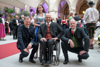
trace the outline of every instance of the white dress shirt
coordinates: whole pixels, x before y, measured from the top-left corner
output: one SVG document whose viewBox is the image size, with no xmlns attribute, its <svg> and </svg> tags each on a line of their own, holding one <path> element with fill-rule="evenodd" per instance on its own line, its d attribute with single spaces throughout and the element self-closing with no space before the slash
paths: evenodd
<svg viewBox="0 0 100 67">
<path fill-rule="evenodd" d="M 17 19 L 16 22 L 18 26 L 19 24 L 18 20 Z"/>
<path fill-rule="evenodd" d="M 84 20 L 86 21 L 86 25 L 88 23 L 96 23 L 97 22 L 99 18 L 99 14 L 98 10 L 92 7 L 88 8 L 85 12 L 83 19 Z"/>
</svg>

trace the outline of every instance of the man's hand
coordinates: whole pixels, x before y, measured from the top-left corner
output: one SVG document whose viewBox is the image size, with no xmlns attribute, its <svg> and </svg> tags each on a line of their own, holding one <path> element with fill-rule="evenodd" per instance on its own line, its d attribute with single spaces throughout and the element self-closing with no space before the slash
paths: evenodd
<svg viewBox="0 0 100 67">
<path fill-rule="evenodd" d="M 79 55 L 81 55 L 87 52 L 83 50 L 84 51 L 80 51 Z"/>
<path fill-rule="evenodd" d="M 43 41 L 41 42 L 46 41 L 48 40 L 45 38 L 41 38 L 40 41 Z"/>
<path fill-rule="evenodd" d="M 69 40 L 70 46 L 72 48 L 74 48 L 74 44 L 72 40 Z"/>
<path fill-rule="evenodd" d="M 29 43 L 27 47 L 27 49 L 31 49 L 32 45 L 32 43 Z"/>
<path fill-rule="evenodd" d="M 56 37 L 57 38 L 52 38 L 55 42 L 59 39 Z"/>
<path fill-rule="evenodd" d="M 29 50 L 26 48 L 23 50 L 28 53 L 29 53 Z"/>
</svg>

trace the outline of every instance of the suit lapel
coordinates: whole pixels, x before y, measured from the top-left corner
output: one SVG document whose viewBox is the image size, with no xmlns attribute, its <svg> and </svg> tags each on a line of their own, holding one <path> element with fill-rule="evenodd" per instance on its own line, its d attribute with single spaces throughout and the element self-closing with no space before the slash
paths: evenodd
<svg viewBox="0 0 100 67">
<path fill-rule="evenodd" d="M 52 30 L 52 21 L 49 27 L 50 31 Z"/>
<path fill-rule="evenodd" d="M 27 37 L 30 37 L 31 34 L 29 33 L 31 33 L 29 29 L 25 28 L 25 25 L 24 28 L 25 33 L 23 34 L 26 34 Z"/>
<path fill-rule="evenodd" d="M 29 27 L 28 31 L 31 36 L 31 27 Z"/>
<path fill-rule="evenodd" d="M 77 27 L 74 33 L 75 37 L 77 32 L 77 31 Z"/>
<path fill-rule="evenodd" d="M 23 33 L 27 35 L 27 32 L 24 25 L 23 24 L 23 29 L 25 33 Z"/>
<path fill-rule="evenodd" d="M 49 27 L 51 35 L 52 33 L 53 29 L 52 31 L 53 28 L 51 27 L 53 27 L 52 23 L 53 25 L 52 21 Z"/>
<path fill-rule="evenodd" d="M 72 32 L 70 27 L 69 32 L 69 36 L 71 39 L 72 35 Z"/>
<path fill-rule="evenodd" d="M 46 22 L 44 25 L 44 35 L 46 35 L 47 27 Z"/>
</svg>

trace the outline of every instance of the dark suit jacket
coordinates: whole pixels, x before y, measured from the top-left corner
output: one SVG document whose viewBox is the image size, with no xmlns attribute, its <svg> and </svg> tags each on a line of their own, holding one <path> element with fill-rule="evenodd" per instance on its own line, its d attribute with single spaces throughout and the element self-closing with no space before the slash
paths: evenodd
<svg viewBox="0 0 100 67">
<path fill-rule="evenodd" d="M 17 26 L 16 21 L 16 19 L 13 19 L 12 23 L 13 22 L 12 24 L 15 26 Z M 18 21 L 19 21 L 19 20 L 18 19 Z"/>
<path fill-rule="evenodd" d="M 19 23 L 24 24 L 24 20 L 22 18 L 21 20 L 20 18 Z"/>
<path fill-rule="evenodd" d="M 49 25 L 50 31 L 50 32 L 53 38 L 57 37 L 59 40 L 61 37 L 64 33 L 64 31 L 62 29 L 57 23 L 51 22 L 50 27 Z M 46 36 L 47 27 L 46 23 L 45 23 L 41 25 L 38 31 L 38 38 L 40 39 Z"/>
<path fill-rule="evenodd" d="M 76 32 L 75 30 L 74 35 L 79 45 L 86 51 L 88 51 L 89 45 L 90 45 L 89 38 L 84 32 L 82 28 L 76 28 Z M 62 39 L 61 37 L 62 41 L 66 42 L 67 44 L 70 38 L 71 40 L 72 35 L 71 28 L 67 29 L 66 29 L 65 33 L 62 37 Z M 83 39 L 84 41 L 84 46 L 83 43 Z"/>
<path fill-rule="evenodd" d="M 62 21 L 59 17 L 57 20 L 58 25 L 62 26 L 61 25 L 61 21 Z"/>
<path fill-rule="evenodd" d="M 17 35 L 18 35 L 17 48 L 19 49 L 23 49 L 21 50 L 25 49 L 30 42 L 34 44 L 34 27 L 32 26 L 29 27 L 29 29 L 24 26 L 24 24 L 23 24 L 18 27 L 18 31 Z"/>
<path fill-rule="evenodd" d="M 14 30 L 18 28 L 18 27 L 16 23 L 16 19 L 13 19 L 12 23 L 13 25 Z M 19 20 L 18 19 L 18 21 L 19 21 Z"/>
</svg>

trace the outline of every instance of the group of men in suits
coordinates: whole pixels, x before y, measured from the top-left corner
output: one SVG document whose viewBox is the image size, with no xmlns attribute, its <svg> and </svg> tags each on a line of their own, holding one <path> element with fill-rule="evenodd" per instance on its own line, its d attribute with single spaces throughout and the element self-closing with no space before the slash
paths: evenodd
<svg viewBox="0 0 100 67">
<path fill-rule="evenodd" d="M 19 17 L 17 15 L 14 20 L 13 18 L 12 24 L 13 26 L 13 39 L 17 39 L 17 31 L 19 23 Z"/>
<path fill-rule="evenodd" d="M 16 14 L 15 19 L 12 20 L 13 30 L 13 39 L 17 39 L 17 34 L 18 26 L 22 24 L 24 24 L 24 15 L 21 15 L 21 19 L 19 19 L 19 18 Z"/>
<path fill-rule="evenodd" d="M 89 39 L 88 37 L 81 28 L 77 28 L 76 26 L 76 22 L 73 18 L 70 22 L 70 28 L 65 31 L 65 34 L 63 30 L 57 23 L 51 22 L 51 16 L 50 14 L 46 14 L 45 19 L 46 22 L 40 26 L 40 27 L 37 34 L 40 41 L 40 45 L 42 49 L 43 52 L 42 52 L 44 56 L 43 59 L 42 63 L 44 64 L 47 63 L 49 64 L 52 63 L 52 60 L 51 60 L 53 52 L 53 45 L 54 45 L 56 41 L 61 39 L 62 40 L 62 44 L 61 42 L 63 52 L 65 59 L 63 63 L 66 64 L 69 62 L 68 55 L 68 50 L 70 51 L 78 54 L 78 59 L 79 57 L 78 61 L 81 62 L 82 62 L 82 59 L 87 59 L 89 57 L 88 53 L 89 43 Z M 18 34 L 17 34 L 18 36 L 17 47 L 21 52 L 20 56 L 19 57 L 19 62 L 23 62 L 23 58 L 28 56 L 29 52 L 29 49 L 33 48 L 30 56 L 29 61 L 33 63 L 36 63 L 33 58 L 34 58 L 34 55 L 38 48 L 38 44 L 35 43 L 34 32 L 34 27 L 29 25 L 31 24 L 30 22 L 30 18 L 28 17 L 27 16 L 24 20 L 24 24 L 19 26 L 18 29 Z M 46 57 L 46 49 L 48 46 L 48 60 Z M 70 32 L 74 31 L 74 33 L 73 34 Z M 83 43 L 84 40 L 84 45 Z"/>
</svg>

